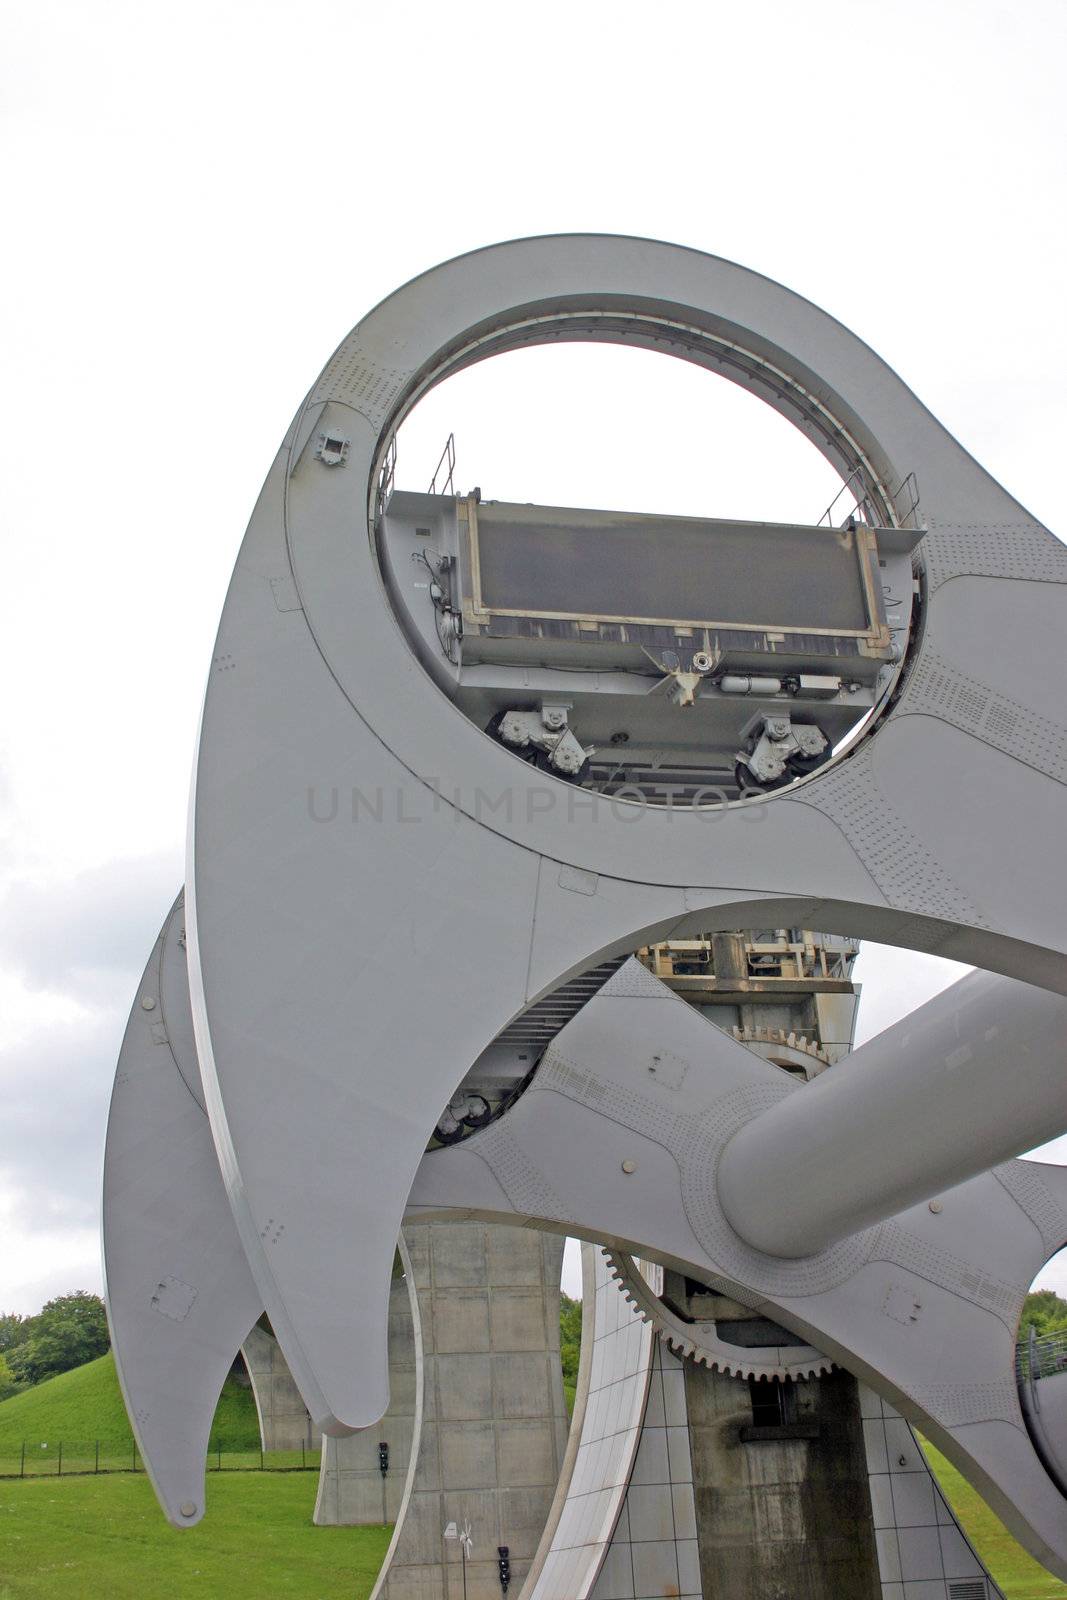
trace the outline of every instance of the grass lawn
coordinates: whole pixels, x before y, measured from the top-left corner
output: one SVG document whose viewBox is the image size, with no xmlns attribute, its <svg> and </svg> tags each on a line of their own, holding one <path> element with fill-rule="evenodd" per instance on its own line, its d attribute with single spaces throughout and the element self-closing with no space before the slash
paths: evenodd
<svg viewBox="0 0 1067 1600">
<path fill-rule="evenodd" d="M 111 1353 L 57 1376 L 0 1403 L 0 1473 L 18 1470 L 22 1442 L 27 1444 L 27 1471 L 55 1471 L 58 1443 L 63 1441 L 65 1465 L 92 1468 L 97 1440 L 101 1443 L 101 1466 L 131 1466 L 133 1441 Z M 256 1451 L 258 1464 L 259 1430 L 252 1391 L 228 1379 L 221 1395 L 211 1438 L 220 1441 L 224 1451 L 241 1450 Z"/>
<path fill-rule="evenodd" d="M 957 1470 L 925 1439 L 923 1445 L 931 1467 L 965 1531 L 990 1572 L 1009 1600 L 1063 1600 L 1067 1595 L 1067 1585 L 1051 1575 L 1021 1548 L 1004 1526 Z"/>
<path fill-rule="evenodd" d="M 48 1475 L 0 1481 L 0 1600 L 52 1600 L 53 1596 L 105 1597 L 109 1600 L 265 1600 L 290 1594 L 305 1600 L 359 1600 L 369 1594 L 388 1545 L 390 1528 L 315 1528 L 311 1521 L 318 1478 L 316 1472 L 227 1472 L 225 1467 L 259 1466 L 258 1427 L 252 1393 L 229 1379 L 220 1400 L 212 1436 L 222 1442 L 224 1470 L 207 1477 L 208 1515 L 200 1526 L 180 1533 L 164 1522 L 145 1475 L 55 1476 L 57 1445 L 63 1439 L 65 1467 L 92 1466 L 92 1442 L 101 1440 L 101 1466 L 128 1466 L 133 1443 L 110 1354 L 0 1403 L 0 1473 L 17 1465 L 22 1440 L 27 1442 L 27 1473 Z M 1009 1600 L 1067 1600 L 1067 1588 L 1026 1554 L 963 1478 L 931 1445 L 925 1445 L 930 1463 L 973 1544 Z M 298 1465 L 298 1457 L 271 1456 L 274 1466 Z"/>
<path fill-rule="evenodd" d="M 318 1528 L 311 1523 L 318 1474 L 310 1473 L 242 1473 L 209 1477 L 206 1518 L 198 1527 L 179 1532 L 165 1522 L 145 1477 L 124 1476 L 0 1481 L 0 1600 L 93 1600 L 190 1600 L 265 1600 L 292 1595 L 307 1600 L 366 1600 L 392 1535 L 390 1527 Z"/>
</svg>

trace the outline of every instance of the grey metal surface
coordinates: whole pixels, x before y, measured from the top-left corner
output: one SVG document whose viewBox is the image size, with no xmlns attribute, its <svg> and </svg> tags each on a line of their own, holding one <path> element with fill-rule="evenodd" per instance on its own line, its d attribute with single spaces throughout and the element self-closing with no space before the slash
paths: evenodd
<svg viewBox="0 0 1067 1600">
<path fill-rule="evenodd" d="M 1032 1552 L 1054 1571 L 1067 1571 L 1067 1531 L 1063 1499 L 1035 1452 L 1021 1414 L 1015 1383 L 1015 1332 L 1026 1291 L 1044 1262 L 1067 1236 L 1067 1172 L 1029 1162 L 1009 1162 L 938 1197 L 936 1210 L 920 1204 L 801 1261 L 785 1260 L 752 1249 L 731 1229 L 716 1200 L 716 1163 L 733 1133 L 761 1109 L 813 1091 L 737 1044 L 632 962 L 558 1035 L 532 1087 L 505 1120 L 456 1148 L 426 1155 L 411 1195 L 412 1214 L 435 1215 L 456 1208 L 484 1216 L 516 1215 L 645 1254 L 709 1282 L 798 1334 L 869 1384 L 945 1451 Z M 672 1085 L 648 1069 L 666 1051 L 678 1066 Z"/>
<path fill-rule="evenodd" d="M 1020 1387 L 1020 1400 L 1027 1425 L 1043 1464 L 1061 1491 L 1067 1494 L 1067 1372 L 1061 1372 L 1055 1376 L 1047 1378 L 1039 1385 L 1031 1383 Z"/>
<path fill-rule="evenodd" d="M 390 1352 L 393 1389 L 390 1409 L 374 1430 L 340 1439 L 325 1438 L 314 1515 L 316 1525 L 364 1525 L 378 1521 L 393 1521 L 393 1533 L 369 1600 L 379 1600 L 401 1543 L 416 1479 L 426 1406 L 424 1346 L 412 1259 L 403 1233 L 397 1242 L 404 1278 L 392 1286 L 390 1312 Z M 369 1487 L 377 1461 L 377 1445 L 384 1439 L 390 1448 L 389 1473 L 381 1482 L 381 1502 Z"/>
<path fill-rule="evenodd" d="M 589 1600 L 660 1600 L 663 1595 L 679 1596 L 679 1600 L 702 1600 L 707 1591 L 701 1581 L 694 1463 L 689 1430 L 685 1423 L 685 1377 L 680 1360 L 653 1336 L 648 1392 L 642 1419 L 639 1440 L 622 1508 Z"/>
<path fill-rule="evenodd" d="M 632 961 L 559 1037 L 552 1057 L 506 1124 L 487 1130 L 462 1147 L 426 1156 L 410 1214 L 539 1216 L 557 1228 L 565 1216 L 591 1235 L 653 1240 L 662 1221 L 685 1213 L 689 1244 L 671 1243 L 672 1257 L 714 1274 L 723 1266 L 692 1243 L 692 1219 L 706 1210 L 699 1185 L 687 1184 L 684 1159 L 695 1143 L 685 1121 L 703 1103 L 736 1115 L 737 1084 L 749 1084 L 741 1099 L 790 1104 L 810 1092 L 739 1046 Z M 119 1269 L 109 1272 L 109 1305 L 128 1405 L 162 1500 L 179 1527 L 185 1523 L 179 1506 L 191 1503 L 190 1475 L 203 1479 L 203 1451 L 218 1391 L 233 1351 L 223 1342 L 259 1310 L 224 1208 L 203 1209 L 213 1193 L 221 1199 L 206 1123 L 143 1001 L 163 991 L 180 997 L 182 908 L 179 902 L 146 973 L 119 1068 L 108 1153 L 105 1248 Z M 905 1331 L 894 1380 L 918 1389 L 919 1421 L 939 1442 L 937 1404 L 971 1409 L 969 1423 L 980 1422 L 982 1407 L 1000 1413 L 984 1421 L 1018 1427 L 1005 1381 L 1018 1311 L 1031 1274 L 1067 1227 L 1067 1184 L 1058 1170 L 1016 1163 L 940 1199 L 937 1213 L 919 1206 L 898 1222 L 864 1236 L 846 1267 L 890 1269 L 880 1311 Z M 154 1280 L 178 1258 L 189 1283 L 200 1284 L 218 1257 L 226 1266 L 214 1288 L 216 1322 L 228 1314 L 230 1332 L 211 1330 L 213 1367 L 205 1358 L 202 1322 L 185 1327 L 163 1320 L 128 1288 L 131 1279 Z M 953 1385 L 922 1386 L 912 1330 L 932 1283 L 963 1301 L 952 1309 Z M 170 1107 L 185 1105 L 192 1122 L 178 1148 L 198 1156 L 193 1165 L 174 1168 L 174 1123 L 126 1100 L 134 1042 L 139 1039 L 152 1067 L 162 1060 Z M 786 1265 L 750 1252 L 724 1226 L 719 1235 L 735 1293 L 750 1293 L 760 1276 Z M 136 1231 L 126 1213 L 119 1107 L 135 1119 L 139 1189 Z M 681 1194 L 662 1190 L 663 1171 L 649 1197 L 645 1153 L 664 1142 L 683 1158 Z M 889 1364 L 879 1359 L 875 1344 L 847 1314 L 845 1360 L 854 1367 L 862 1354 L 877 1364 L 867 1375 L 883 1393 Z M 773 1294 L 841 1278 L 842 1261 L 827 1266 L 825 1256 L 798 1263 L 788 1285 L 771 1284 Z M 999 1320 L 999 1377 L 989 1379 L 989 1350 L 977 1350 L 966 1312 L 988 1333 L 988 1312 Z M 1018 1477 L 1027 1444 L 1016 1437 L 1010 1491 L 1026 1509 L 1038 1475 Z M 175 1424 L 173 1390 L 152 1427 L 160 1379 L 179 1382 L 187 1446 Z M 644 1217 L 636 1221 L 614 1203 L 609 1172 L 617 1166 L 616 1191 L 632 1189 Z M 827 1323 L 805 1321 L 800 1330 L 827 1349 L 826 1329 L 842 1334 L 833 1314 Z M 752 1303 L 779 1314 L 786 1301 L 756 1294 Z M 449 1203 L 427 1211 L 426 1190 L 440 1195 L 443 1182 Z M 955 1238 L 943 1239 L 945 1211 L 957 1209 Z M 143 1226 L 165 1206 L 169 1217 L 165 1232 Z M 977 1384 L 960 1366 L 977 1359 L 985 1368 Z M 938 1335 L 922 1351 L 928 1362 L 941 1360 Z M 804 1294 L 795 1306 L 807 1320 L 813 1308 Z M 541 1173 L 546 1151 L 552 1153 L 553 1176 Z M 1011 1507 L 1004 1514 L 1033 1543 Z M 975 1458 L 954 1457 L 974 1477 Z M 557 1102 L 558 1113 L 545 1123 L 544 1106 Z M 585 1051 L 591 1047 L 600 1066 L 592 1069 Z M 908 1390 L 890 1389 L 895 1403 Z M 606 1008 L 623 1006 L 617 1021 Z M 665 1053 L 673 1071 L 661 1072 Z M 933 1308 L 944 1323 L 945 1305 Z"/>
<path fill-rule="evenodd" d="M 808 1093 L 760 1114 L 738 1131 L 722 1154 L 716 1175 L 719 1199 L 735 1230 L 760 1250 L 782 1257 L 809 1257 L 833 1243 L 1060 1134 L 1067 1114 L 1064 1097 L 1067 1063 L 1067 999 L 997 976 L 974 972 L 851 1054 L 846 1071 L 824 1074 Z M 1025 1072 L 1026 1091 L 1020 1092 L 1019 1067 Z"/>
<path fill-rule="evenodd" d="M 141 1455 L 167 1518 L 177 1527 L 193 1526 L 204 1514 L 206 1456 L 211 1425 L 223 1383 L 239 1347 L 263 1309 L 232 1220 L 206 1116 L 194 1093 L 198 1065 L 187 1052 L 191 1035 L 183 942 L 184 908 L 180 895 L 152 951 L 132 1010 L 117 1067 L 107 1132 L 103 1206 L 103 1256 L 109 1321 L 119 1380 Z"/>
<path fill-rule="evenodd" d="M 626 1253 L 608 1251 L 605 1258 L 621 1293 L 676 1355 L 736 1377 L 802 1380 L 832 1370 L 832 1362 L 810 1346 L 797 1342 L 775 1345 L 755 1340 L 743 1344 L 723 1338 L 714 1320 L 684 1318 L 662 1298 L 662 1283 L 652 1286 L 633 1257 Z M 645 1265 L 645 1275 L 656 1270 Z"/>
<path fill-rule="evenodd" d="M 939 426 L 881 361 L 824 313 L 759 276 L 697 253 L 643 241 L 577 237 L 515 242 L 446 264 L 389 297 L 344 342 L 313 389 L 271 474 L 241 550 L 222 620 L 201 728 L 190 852 L 192 1002 L 205 1089 L 234 1215 L 275 1329 L 314 1415 L 329 1431 L 366 1424 L 386 1407 L 384 1313 L 389 1259 L 409 1186 L 435 1116 L 473 1060 L 525 1006 L 581 968 L 699 914 L 702 927 L 735 927 L 753 913 L 822 926 L 931 948 L 1055 987 L 1067 987 L 1062 954 L 1065 863 L 1049 846 L 1063 815 L 1058 738 L 1067 555 Z M 370 535 L 354 531 L 374 499 L 378 459 L 397 420 L 429 383 L 477 355 L 560 332 L 647 343 L 660 330 L 698 359 L 754 387 L 752 366 L 780 373 L 774 402 L 804 424 L 832 459 L 867 460 L 889 521 L 891 488 L 915 471 L 931 526 L 925 542 L 933 580 L 917 672 L 927 668 L 921 708 L 908 695 L 854 759 L 785 794 L 723 813 L 631 814 L 624 804 L 568 808 L 564 786 L 522 767 L 455 711 L 415 661 L 383 596 Z M 386 796 L 383 818 L 372 828 L 349 820 L 351 788 Z M 328 469 L 307 445 L 325 428 L 348 439 L 346 466 Z M 417 994 L 385 977 L 399 952 L 427 956 Z M 331 825 L 309 816 L 308 787 L 336 787 L 345 807 Z M 309 1181 L 277 1159 L 294 1138 L 320 1154 Z M 355 1172 L 364 1226 L 350 1228 Z M 1000 847 L 1008 817 L 1016 831 L 1011 859 Z M 484 793 L 510 798 L 489 814 L 477 801 Z M 996 658 L 979 615 L 995 614 Z"/>
<path fill-rule="evenodd" d="M 216 643 L 198 748 L 188 863 L 190 1001 L 205 1104 L 241 1251 L 220 1219 L 199 1107 L 176 1071 L 165 1081 L 187 1101 L 188 1164 L 162 1217 L 150 1203 L 149 1153 L 168 1155 L 168 1106 L 115 1091 L 104 1229 L 116 1346 L 148 1454 L 188 1479 L 227 1328 L 258 1297 L 316 1422 L 336 1434 L 375 1422 L 387 1405 L 387 1309 L 392 1252 L 413 1184 L 416 1209 L 542 1221 L 710 1275 L 859 1372 L 939 1442 L 1043 1561 L 1067 1571 L 1062 1498 L 1038 1463 L 1019 1413 L 1009 1352 L 1024 1287 L 1067 1234 L 1063 1177 L 1014 1162 L 960 1186 L 936 1215 L 922 1206 L 795 1262 L 747 1246 L 718 1208 L 714 1164 L 732 1134 L 797 1088 L 626 967 L 555 1040 L 531 1089 L 499 1123 L 454 1149 L 423 1157 L 438 1115 L 475 1060 L 529 1007 L 585 971 L 667 934 L 805 924 L 937 952 L 1064 994 L 1065 807 L 1067 552 L 967 455 L 874 353 L 823 312 L 758 275 L 696 252 L 642 240 L 576 236 L 513 242 L 442 265 L 383 301 L 342 344 L 305 401 L 270 473 L 239 555 Z M 737 805 L 659 810 L 585 794 L 522 763 L 467 719 L 413 653 L 388 597 L 372 534 L 380 468 L 400 419 L 433 382 L 497 350 L 563 337 L 654 345 L 731 377 L 790 416 L 846 474 L 859 474 L 873 521 L 890 526 L 912 514 L 916 481 L 926 522 L 923 629 L 891 710 L 849 757 L 784 791 Z M 186 1308 L 173 1359 L 204 1363 L 179 1391 L 152 1310 L 140 1299 L 145 1266 L 162 1262 L 167 1304 Z M 1039 1054 L 1012 1062 L 1018 1097 L 1054 1122 L 1064 1097 Z M 693 1062 L 672 1103 L 645 1089 L 646 1055 L 666 1046 Z M 970 1171 L 1004 1153 L 999 1130 L 977 1118 L 964 1143 Z M 877 1154 L 891 1137 L 877 1125 L 861 1133 Z M 233 1265 L 242 1253 L 259 1295 Z"/>
<path fill-rule="evenodd" d="M 801 528 L 607 513 L 393 491 L 375 525 L 376 545 L 390 601 L 417 657 L 465 715 L 506 743 L 515 742 L 504 730 L 517 716 L 539 720 L 537 701 L 569 708 L 569 726 L 594 755 L 581 784 L 604 793 L 637 783 L 652 800 L 670 783 L 674 799 L 716 786 L 735 799 L 738 750 L 752 743 L 754 712 L 776 712 L 813 725 L 836 747 L 890 693 L 908 649 L 916 603 L 912 551 L 922 537 L 919 530 Z M 498 569 L 522 572 L 521 584 L 502 598 L 528 601 L 527 610 L 487 610 L 484 587 Z M 857 630 L 838 631 L 842 587 Z"/>
</svg>

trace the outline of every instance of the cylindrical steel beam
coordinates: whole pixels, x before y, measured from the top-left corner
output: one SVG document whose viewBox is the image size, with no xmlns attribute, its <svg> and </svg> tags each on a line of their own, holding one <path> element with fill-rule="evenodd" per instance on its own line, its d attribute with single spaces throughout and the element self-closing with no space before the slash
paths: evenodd
<svg viewBox="0 0 1067 1600">
<path fill-rule="evenodd" d="M 973 973 L 862 1047 L 841 1064 L 753 1119 L 728 1143 L 718 1167 L 718 1196 L 729 1222 L 750 1245 L 779 1257 L 804 1257 L 1058 1135 L 1067 1128 L 1067 999 L 1001 976 Z"/>
</svg>

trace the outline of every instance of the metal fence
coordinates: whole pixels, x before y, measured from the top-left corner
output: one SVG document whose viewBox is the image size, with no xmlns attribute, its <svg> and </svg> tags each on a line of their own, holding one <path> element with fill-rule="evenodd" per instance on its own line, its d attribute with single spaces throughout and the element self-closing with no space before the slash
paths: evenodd
<svg viewBox="0 0 1067 1600">
<path fill-rule="evenodd" d="M 52 1441 L 25 1441 L 16 1446 L 0 1444 L 0 1478 L 21 1478 L 144 1472 L 143 1462 L 134 1442 L 56 1440 Z M 234 1449 L 214 1441 L 208 1451 L 206 1466 L 209 1472 L 244 1471 L 318 1471 L 322 1454 L 318 1448 L 305 1445 L 293 1450 Z"/>
<path fill-rule="evenodd" d="M 1067 1329 L 1038 1336 L 1032 1326 L 1025 1337 L 1019 1340 L 1016 1351 L 1016 1372 L 1019 1380 L 1036 1379 L 1054 1376 L 1067 1371 Z"/>
</svg>

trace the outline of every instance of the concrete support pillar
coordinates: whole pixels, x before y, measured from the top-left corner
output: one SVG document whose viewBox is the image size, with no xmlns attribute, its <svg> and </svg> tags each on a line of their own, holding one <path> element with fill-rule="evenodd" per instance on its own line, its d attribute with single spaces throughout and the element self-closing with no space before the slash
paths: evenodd
<svg viewBox="0 0 1067 1600">
<path fill-rule="evenodd" d="M 855 1380 L 841 1370 L 794 1385 L 797 1421 L 791 1429 L 754 1429 L 749 1382 L 686 1361 L 683 1371 L 694 1489 L 701 1590 L 705 1600 L 762 1600 L 771 1596 L 803 1596 L 805 1600 L 878 1600 L 882 1593 L 871 1508 L 864 1440 Z"/>
<path fill-rule="evenodd" d="M 314 1519 L 317 1525 L 367 1525 L 395 1522 L 401 1514 L 417 1428 L 416 1334 L 408 1279 L 397 1272 L 392 1281 L 389 1312 L 389 1361 L 390 1405 L 384 1417 L 373 1427 L 341 1439 L 324 1436 L 321 1470 Z M 383 1441 L 388 1447 L 388 1472 L 381 1474 L 378 1447 Z"/>
<path fill-rule="evenodd" d="M 259 1420 L 263 1451 L 318 1449 L 321 1434 L 314 1426 L 276 1340 L 273 1335 L 257 1324 L 245 1340 L 242 1353 L 251 1382 Z"/>
<path fill-rule="evenodd" d="M 409 1225 L 404 1231 L 417 1292 L 421 1337 L 423 1413 L 411 1496 L 375 1600 L 461 1600 L 463 1577 L 459 1547 L 442 1539 L 446 1523 L 470 1521 L 474 1551 L 467 1569 L 467 1600 L 501 1600 L 496 1549 L 509 1546 L 512 1595 L 518 1595 L 548 1519 L 565 1453 L 568 1429 L 559 1354 L 559 1288 L 563 1239 L 533 1230 L 471 1222 Z"/>
<path fill-rule="evenodd" d="M 711 935 L 712 955 L 714 975 L 717 980 L 728 979 L 740 980 L 749 977 L 748 968 L 746 938 L 744 933 L 719 933 Z"/>
</svg>

